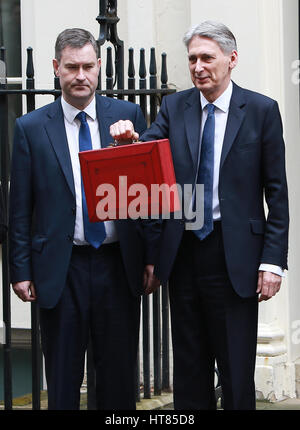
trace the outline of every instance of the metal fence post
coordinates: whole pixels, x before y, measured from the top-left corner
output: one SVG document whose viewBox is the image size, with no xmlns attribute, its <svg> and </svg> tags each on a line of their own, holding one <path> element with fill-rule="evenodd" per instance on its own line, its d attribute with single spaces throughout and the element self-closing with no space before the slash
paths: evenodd
<svg viewBox="0 0 300 430">
<path fill-rule="evenodd" d="M 40 341 L 39 313 L 39 309 L 37 304 L 34 301 L 31 305 L 31 331 L 32 353 L 32 410 L 40 410 L 40 395 L 41 373 L 41 369 L 42 357 Z M 33 51 L 30 46 L 27 50 L 27 57 L 26 80 L 26 89 L 31 90 L 35 88 L 33 57 L 32 55 Z M 28 93 L 26 97 L 27 105 L 27 112 L 33 111 L 35 108 L 35 94 Z"/>
<path fill-rule="evenodd" d="M 2 279 L 3 301 L 3 315 L 5 335 L 5 343 L 3 346 L 4 370 L 4 407 L 8 410 L 12 409 L 12 374 L 11 351 L 11 304 L 10 295 L 9 266 L 8 243 L 7 238 L 2 245 Z M 5 92 L 0 95 L 0 131 L 1 153 L 1 181 L 4 203 L 4 208 L 8 208 L 9 171 L 9 160 L 10 158 L 8 142 L 8 97 Z M 0 89 L 6 91 L 6 81 L 5 48 L 0 48 Z M 6 213 L 6 220 L 9 214 Z"/>
</svg>

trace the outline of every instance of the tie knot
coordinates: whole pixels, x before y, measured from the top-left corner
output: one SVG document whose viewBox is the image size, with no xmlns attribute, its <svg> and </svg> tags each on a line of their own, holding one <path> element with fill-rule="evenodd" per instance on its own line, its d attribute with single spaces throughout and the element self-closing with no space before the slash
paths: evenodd
<svg viewBox="0 0 300 430">
<path fill-rule="evenodd" d="M 215 109 L 215 105 L 213 104 L 207 104 L 207 106 L 206 106 L 208 114 L 213 114 Z"/>
<path fill-rule="evenodd" d="M 87 122 L 86 117 L 86 113 L 83 111 L 82 111 L 80 112 L 76 115 L 77 120 L 78 118 L 82 124 L 83 123 Z"/>
</svg>

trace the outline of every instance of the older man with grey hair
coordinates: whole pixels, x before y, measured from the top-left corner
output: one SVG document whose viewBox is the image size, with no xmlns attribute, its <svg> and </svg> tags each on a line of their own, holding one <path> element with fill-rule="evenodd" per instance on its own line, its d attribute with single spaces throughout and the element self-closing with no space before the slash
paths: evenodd
<svg viewBox="0 0 300 430">
<path fill-rule="evenodd" d="M 204 185 L 204 223 L 200 229 L 188 230 L 186 219 L 172 219 L 163 221 L 160 248 L 154 268 L 156 279 L 152 286 L 153 291 L 161 281 L 169 281 L 174 359 L 174 404 L 176 409 L 216 409 L 214 390 L 214 368 L 216 360 L 220 375 L 225 409 L 255 409 L 255 387 L 254 378 L 257 336 L 258 302 L 269 299 L 279 291 L 283 272 L 287 267 L 289 211 L 285 166 L 285 151 L 281 119 L 277 102 L 265 96 L 239 87 L 231 79 L 231 73 L 238 60 L 236 39 L 224 24 L 208 21 L 194 27 L 185 34 L 184 41 L 187 47 L 190 73 L 194 88 L 165 97 L 156 120 L 142 136 L 141 140 L 169 138 L 171 146 L 177 182 L 184 188 L 185 184 Z M 115 138 L 122 140 L 134 128 L 128 122 L 118 122 L 110 128 Z M 268 207 L 268 215 L 264 210 L 264 197 Z"/>
</svg>

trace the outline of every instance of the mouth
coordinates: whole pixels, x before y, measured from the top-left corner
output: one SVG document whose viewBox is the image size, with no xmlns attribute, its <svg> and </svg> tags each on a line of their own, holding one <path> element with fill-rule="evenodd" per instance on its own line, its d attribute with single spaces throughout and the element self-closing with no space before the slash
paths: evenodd
<svg viewBox="0 0 300 430">
<path fill-rule="evenodd" d="M 204 81 L 209 80 L 209 76 L 197 76 L 196 74 L 195 79 L 200 82 L 206 82 Z"/>
<path fill-rule="evenodd" d="M 88 85 L 78 84 L 73 84 L 72 87 L 75 88 L 89 88 Z"/>
</svg>

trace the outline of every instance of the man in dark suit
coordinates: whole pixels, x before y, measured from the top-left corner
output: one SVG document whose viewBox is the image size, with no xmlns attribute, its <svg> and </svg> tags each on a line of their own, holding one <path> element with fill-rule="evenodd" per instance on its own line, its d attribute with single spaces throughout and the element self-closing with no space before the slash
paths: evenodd
<svg viewBox="0 0 300 430">
<path fill-rule="evenodd" d="M 122 220 L 91 224 L 86 218 L 85 200 L 82 188 L 78 152 L 83 149 L 95 149 L 108 146 L 112 141 L 108 127 L 117 120 L 129 118 L 139 133 L 145 130 L 146 124 L 140 108 L 132 103 L 99 96 L 95 94 L 100 66 L 95 39 L 89 32 L 81 29 L 67 29 L 59 35 L 56 42 L 56 56 L 53 62 L 55 72 L 60 80 L 63 95 L 54 102 L 16 120 L 16 125 L 11 170 L 10 209 L 10 245 L 11 279 L 15 293 L 24 301 L 37 300 L 40 307 L 41 337 L 45 363 L 48 393 L 48 408 L 53 409 L 78 409 L 87 343 L 91 334 L 96 374 L 97 407 L 101 409 L 135 409 L 135 368 L 137 353 L 139 325 L 140 296 L 143 292 L 144 256 L 151 262 L 151 245 L 144 246 L 139 226 L 132 220 Z"/>
<path fill-rule="evenodd" d="M 231 81 L 231 73 L 237 62 L 238 56 L 235 38 L 228 28 L 221 23 L 205 22 L 188 31 L 184 40 L 187 47 L 190 72 L 194 88 L 165 97 L 156 120 L 142 136 L 141 140 L 169 138 L 171 146 L 177 182 L 183 188 L 185 184 L 204 184 L 204 222 L 202 228 L 187 230 L 186 218 L 164 220 L 159 254 L 153 271 L 161 282 L 169 281 L 174 359 L 174 404 L 177 409 L 214 409 L 216 405 L 214 393 L 214 368 L 216 360 L 220 374 L 225 409 L 255 409 L 255 387 L 254 380 L 257 334 L 258 301 L 269 299 L 279 291 L 283 270 L 287 268 L 288 230 L 289 220 L 284 145 L 281 119 L 277 103 L 268 97 L 239 87 Z M 126 123 L 120 122 L 111 126 L 111 132 L 116 139 L 121 139 L 134 128 Z M 264 196 L 268 207 L 267 218 L 264 211 Z M 148 293 L 159 285 L 157 278 Z"/>
</svg>

